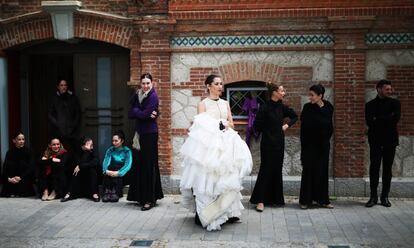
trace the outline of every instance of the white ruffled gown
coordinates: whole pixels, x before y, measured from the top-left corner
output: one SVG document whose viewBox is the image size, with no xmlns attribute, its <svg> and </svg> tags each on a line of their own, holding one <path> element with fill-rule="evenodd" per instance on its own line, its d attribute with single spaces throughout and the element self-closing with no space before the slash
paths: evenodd
<svg viewBox="0 0 414 248">
<path fill-rule="evenodd" d="M 196 210 L 203 226 L 209 231 L 221 229 L 221 224 L 225 223 L 230 217 L 239 217 L 243 208 L 241 201 L 242 197 L 240 193 L 242 189 L 242 178 L 250 174 L 252 166 L 252 159 L 250 151 L 245 141 L 241 139 L 237 132 L 230 128 L 222 131 L 219 128 L 219 122 L 227 122 L 228 105 L 227 101 L 220 99 L 216 101 L 207 98 L 203 100 L 206 108 L 206 112 L 196 115 L 193 124 L 190 128 L 189 137 L 187 138 L 180 151 L 183 157 L 183 172 L 180 184 L 180 189 L 183 196 L 183 204 L 188 208 L 192 210 Z"/>
</svg>

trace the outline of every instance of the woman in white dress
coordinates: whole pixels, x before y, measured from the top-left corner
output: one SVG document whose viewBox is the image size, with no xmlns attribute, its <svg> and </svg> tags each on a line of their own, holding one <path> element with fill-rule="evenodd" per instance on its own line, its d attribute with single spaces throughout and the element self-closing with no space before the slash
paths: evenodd
<svg viewBox="0 0 414 248">
<path fill-rule="evenodd" d="M 183 197 L 183 203 L 188 208 L 196 211 L 195 223 L 201 225 L 209 231 L 221 229 L 221 224 L 228 222 L 235 222 L 239 220 L 243 206 L 241 202 L 242 197 L 240 193 L 242 188 L 241 184 L 243 177 L 250 174 L 252 166 L 252 159 L 250 151 L 247 145 L 233 129 L 233 120 L 228 102 L 220 98 L 223 88 L 223 83 L 221 77 L 214 75 L 209 75 L 205 82 L 210 95 L 198 104 L 198 112 L 190 129 L 189 136 L 183 145 L 180 151 L 183 157 L 183 172 L 180 187 Z"/>
</svg>

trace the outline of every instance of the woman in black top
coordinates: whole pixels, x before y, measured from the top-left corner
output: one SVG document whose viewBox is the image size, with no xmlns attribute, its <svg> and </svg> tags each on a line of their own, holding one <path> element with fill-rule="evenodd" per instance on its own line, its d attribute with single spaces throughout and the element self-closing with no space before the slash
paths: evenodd
<svg viewBox="0 0 414 248">
<path fill-rule="evenodd" d="M 301 146 L 301 160 L 303 169 L 302 173 L 300 194 L 299 203 L 302 209 L 308 208 L 314 201 L 323 207 L 330 208 L 334 208 L 330 203 L 328 190 L 329 186 L 328 171 L 330 147 L 330 141 L 333 131 L 333 124 L 332 120 L 334 108 L 331 103 L 323 99 L 325 90 L 323 86 L 319 84 L 310 87 L 309 94 L 309 98 L 310 102 L 304 105 L 301 115 L 301 130 L 300 134 Z"/>
<path fill-rule="evenodd" d="M 6 154 L 5 161 L 4 161 L 2 178 L 3 182 L 3 187 L 1 193 L 1 197 L 20 196 L 32 196 L 35 194 L 32 183 L 33 183 L 34 161 L 30 149 L 25 146 L 25 137 L 22 132 L 18 132 L 14 135 L 13 140 L 14 146 Z"/>
<path fill-rule="evenodd" d="M 282 169 L 284 156 L 284 132 L 296 122 L 298 118 L 296 114 L 293 110 L 282 103 L 285 93 L 283 86 L 270 82 L 267 86 L 270 99 L 259 108 L 254 124 L 255 129 L 262 133 L 260 148 L 261 154 L 261 164 L 260 169 L 254 189 L 251 197 L 250 202 L 257 205 L 255 209 L 261 213 L 264 209 L 264 204 L 272 204 L 284 206 Z M 288 123 L 283 122 L 286 117 L 290 119 Z"/>
<path fill-rule="evenodd" d="M 69 186 L 69 190 L 66 194 L 64 198 L 61 199 L 61 202 L 65 202 L 72 199 L 79 197 L 91 197 L 95 202 L 99 202 L 98 190 L 97 181 L 97 169 L 99 165 L 99 160 L 94 150 L 93 143 L 92 139 L 88 137 L 83 137 L 81 141 L 81 149 L 76 156 L 76 165 L 72 173 L 71 180 Z"/>
</svg>

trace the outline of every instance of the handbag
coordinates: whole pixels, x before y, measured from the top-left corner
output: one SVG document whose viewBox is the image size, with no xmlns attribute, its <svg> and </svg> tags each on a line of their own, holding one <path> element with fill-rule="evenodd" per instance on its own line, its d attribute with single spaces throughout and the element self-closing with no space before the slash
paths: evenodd
<svg viewBox="0 0 414 248">
<path fill-rule="evenodd" d="M 132 147 L 137 150 L 140 151 L 139 135 L 137 131 L 136 130 L 133 138 L 133 140 Z"/>
</svg>

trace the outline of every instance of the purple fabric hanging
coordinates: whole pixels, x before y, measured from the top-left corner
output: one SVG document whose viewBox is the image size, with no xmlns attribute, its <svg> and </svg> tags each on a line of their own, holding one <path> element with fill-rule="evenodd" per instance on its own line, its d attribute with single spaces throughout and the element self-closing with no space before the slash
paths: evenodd
<svg viewBox="0 0 414 248">
<path fill-rule="evenodd" d="M 255 119 L 258 106 L 256 98 L 249 98 L 247 96 L 243 104 L 242 110 L 248 114 L 248 122 L 246 132 L 246 142 L 249 147 L 250 145 L 251 134 L 252 135 L 254 135 L 256 139 L 258 137 L 258 133 L 254 130 L 253 125 Z"/>
</svg>

